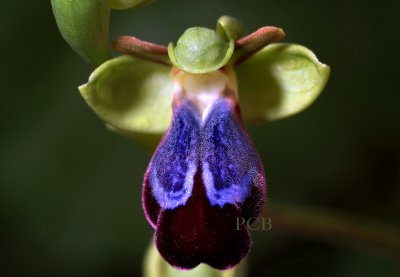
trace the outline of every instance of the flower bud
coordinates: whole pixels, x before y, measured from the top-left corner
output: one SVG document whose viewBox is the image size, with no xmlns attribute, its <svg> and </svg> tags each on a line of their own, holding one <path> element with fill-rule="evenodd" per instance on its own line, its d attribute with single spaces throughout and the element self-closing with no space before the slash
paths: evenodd
<svg viewBox="0 0 400 277">
<path fill-rule="evenodd" d="M 110 47 L 108 42 L 109 24 L 109 20 L 110 10 L 108 0 L 58 0 L 51 0 L 53 11 L 57 24 L 62 36 L 68 43 L 83 59 L 96 65 L 98 65 L 109 59 L 111 55 Z"/>
</svg>

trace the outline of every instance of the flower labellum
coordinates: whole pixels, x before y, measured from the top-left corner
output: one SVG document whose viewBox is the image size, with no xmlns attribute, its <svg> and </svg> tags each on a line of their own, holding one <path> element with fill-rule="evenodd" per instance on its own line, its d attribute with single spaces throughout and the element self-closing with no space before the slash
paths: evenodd
<svg viewBox="0 0 400 277">
<path fill-rule="evenodd" d="M 243 125 L 238 104 L 237 87 L 234 73 L 227 68 L 203 74 L 192 74 L 177 69 L 173 70 L 174 89 L 173 102 L 173 116 L 171 124 L 154 154 L 145 175 L 143 195 L 143 203 L 148 221 L 156 229 L 155 238 L 156 246 L 163 257 L 173 266 L 182 269 L 192 269 L 200 263 L 206 263 L 213 267 L 221 270 L 233 267 L 248 253 L 251 241 L 247 228 L 236 230 L 236 223 L 238 216 L 247 219 L 258 216 L 263 207 L 265 192 L 265 179 L 262 163 Z"/>
</svg>

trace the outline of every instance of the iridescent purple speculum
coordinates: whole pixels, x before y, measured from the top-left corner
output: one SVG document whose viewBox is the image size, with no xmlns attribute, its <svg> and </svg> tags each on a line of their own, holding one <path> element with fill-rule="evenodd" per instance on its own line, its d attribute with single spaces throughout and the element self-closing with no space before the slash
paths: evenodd
<svg viewBox="0 0 400 277">
<path fill-rule="evenodd" d="M 225 68 L 205 74 L 192 74 L 175 69 L 172 72 L 174 84 L 173 117 L 169 128 L 154 154 L 145 175 L 143 193 L 143 203 L 148 221 L 155 229 L 155 244 L 163 258 L 176 268 L 189 269 L 196 267 L 201 262 L 222 270 L 235 266 L 249 251 L 251 240 L 247 229 L 243 227 L 237 230 L 237 217 L 248 219 L 258 216 L 262 209 L 265 197 L 265 178 L 262 164 L 253 144 L 243 125 L 238 104 L 237 86 L 234 73 Z"/>
</svg>

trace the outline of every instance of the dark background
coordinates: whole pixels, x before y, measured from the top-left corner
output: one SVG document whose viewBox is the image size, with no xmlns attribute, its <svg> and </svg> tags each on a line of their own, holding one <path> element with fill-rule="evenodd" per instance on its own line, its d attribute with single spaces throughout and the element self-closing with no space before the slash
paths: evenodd
<svg viewBox="0 0 400 277">
<path fill-rule="evenodd" d="M 52 15 L 50 1 L 5 1 L 1 6 L 0 26 L 1 45 L 0 228 L 0 276 L 135 276 L 140 273 L 143 253 L 153 233 L 141 210 L 141 187 L 143 175 L 150 157 L 141 146 L 106 130 L 103 124 L 87 106 L 77 91 L 77 86 L 86 82 L 93 68 L 80 59 L 61 38 Z M 249 32 L 266 24 L 283 28 L 287 34 L 286 41 L 304 45 L 313 50 L 321 61 L 331 66 L 331 76 L 326 88 L 315 104 L 301 114 L 273 123 L 249 127 L 250 132 L 263 159 L 267 175 L 269 198 L 276 202 L 332 208 L 400 227 L 400 159 L 399 62 L 398 46 L 400 1 L 292 1 L 282 0 L 210 1 L 157 0 L 153 5 L 121 12 L 113 11 L 111 19 L 111 38 L 124 34 L 134 35 L 142 39 L 164 44 L 176 40 L 185 29 L 192 26 L 203 26 L 213 28 L 218 17 L 227 14 L 240 18 Z M 254 246 L 250 259 L 251 276 L 400 276 L 400 266 L 395 260 L 371 251 L 362 251 L 331 243 L 278 235 L 267 232 L 253 232 Z"/>
</svg>

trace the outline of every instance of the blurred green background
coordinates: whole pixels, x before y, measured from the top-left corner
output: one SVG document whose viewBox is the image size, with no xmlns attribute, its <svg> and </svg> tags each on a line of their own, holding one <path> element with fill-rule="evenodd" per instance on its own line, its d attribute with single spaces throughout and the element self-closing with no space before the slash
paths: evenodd
<svg viewBox="0 0 400 277">
<path fill-rule="evenodd" d="M 150 157 L 139 145 L 106 130 L 103 124 L 87 106 L 77 91 L 77 86 L 86 82 L 93 68 L 80 59 L 61 38 L 52 15 L 50 1 L 6 1 L 2 4 L 0 21 L 1 39 L 1 68 L 0 205 L 0 276 L 140 276 L 143 254 L 153 233 L 143 214 L 141 206 L 141 188 L 143 175 Z M 165 44 L 176 40 L 185 29 L 191 26 L 203 26 L 213 28 L 218 17 L 224 13 L 239 18 L 250 32 L 264 25 L 283 27 L 287 35 L 285 41 L 302 44 L 313 50 L 321 61 L 331 66 L 331 77 L 325 90 L 315 104 L 304 112 L 288 119 L 264 125 L 252 126 L 249 130 L 264 161 L 268 184 L 268 197 L 276 202 L 327 207 L 400 227 L 400 96 L 398 88 L 400 58 L 398 54 L 399 21 L 400 1 L 290 1 L 284 0 L 210 1 L 159 0 L 149 6 L 121 12 L 113 11 L 111 19 L 111 38 L 125 34 L 134 35 L 144 40 Z M 357 250 L 341 245 L 267 232 L 253 232 L 254 244 L 249 263 L 251 276 L 400 276 L 399 261 L 374 252 Z"/>
</svg>

